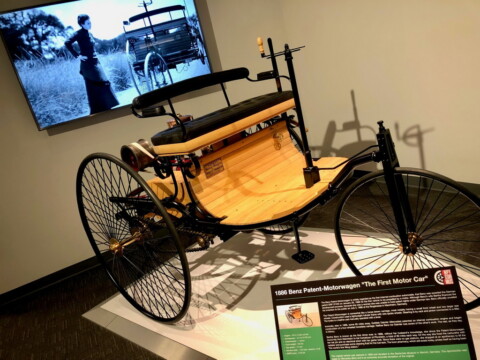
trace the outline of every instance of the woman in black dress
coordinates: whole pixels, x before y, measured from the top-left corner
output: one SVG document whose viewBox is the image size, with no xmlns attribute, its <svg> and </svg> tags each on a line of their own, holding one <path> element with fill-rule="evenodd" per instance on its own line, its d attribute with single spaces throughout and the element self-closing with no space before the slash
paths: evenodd
<svg viewBox="0 0 480 360">
<path fill-rule="evenodd" d="M 94 46 L 94 40 L 89 31 L 91 28 L 91 22 L 89 16 L 85 14 L 78 15 L 78 24 L 82 27 L 71 36 L 65 43 L 66 48 L 71 52 L 73 56 L 80 59 L 80 74 L 84 77 L 89 105 L 91 114 L 110 109 L 119 104 L 117 99 L 105 74 L 98 59 Z M 76 41 L 80 49 L 80 54 L 72 47 Z"/>
</svg>

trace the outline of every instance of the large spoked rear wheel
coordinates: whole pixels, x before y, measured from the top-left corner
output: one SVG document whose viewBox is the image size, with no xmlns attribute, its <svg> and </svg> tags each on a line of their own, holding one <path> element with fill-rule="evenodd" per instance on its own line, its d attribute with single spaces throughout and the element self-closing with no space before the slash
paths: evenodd
<svg viewBox="0 0 480 360">
<path fill-rule="evenodd" d="M 450 266 L 456 266 L 462 293 L 467 310 L 474 308 L 480 304 L 480 202 L 478 198 L 460 185 L 443 176 L 426 171 L 414 169 L 397 168 L 394 175 L 403 179 L 416 228 L 416 232 L 408 234 L 413 254 L 404 255 L 382 171 L 375 172 L 361 178 L 349 186 L 341 196 L 335 218 L 335 232 L 338 246 L 350 269 L 357 275 L 380 274 L 389 272 Z"/>
<path fill-rule="evenodd" d="M 311 327 L 313 324 L 313 322 L 311 318 L 309 318 L 307 314 L 306 314 L 302 316 L 302 321 L 306 326 Z"/>
<path fill-rule="evenodd" d="M 156 196 L 141 177 L 125 163 L 113 156 L 106 154 L 91 154 L 81 163 L 77 177 L 77 199 L 80 215 L 87 235 L 96 255 L 104 266 L 109 276 L 123 296 L 138 310 L 152 319 L 164 322 L 174 322 L 180 320 L 185 314 L 189 306 L 191 295 L 191 286 L 190 275 L 185 253 L 176 230 L 168 214 Z"/>
</svg>

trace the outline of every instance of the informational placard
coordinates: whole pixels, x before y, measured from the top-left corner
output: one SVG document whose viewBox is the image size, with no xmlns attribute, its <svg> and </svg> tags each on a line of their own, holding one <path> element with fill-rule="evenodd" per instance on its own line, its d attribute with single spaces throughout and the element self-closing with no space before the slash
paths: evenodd
<svg viewBox="0 0 480 360">
<path fill-rule="evenodd" d="M 271 288 L 281 358 L 285 360 L 302 359 L 360 360 L 399 359 L 443 360 L 472 360 L 476 359 L 472 337 L 467 318 L 456 273 L 454 267 L 447 267 L 385 274 L 276 285 Z"/>
</svg>

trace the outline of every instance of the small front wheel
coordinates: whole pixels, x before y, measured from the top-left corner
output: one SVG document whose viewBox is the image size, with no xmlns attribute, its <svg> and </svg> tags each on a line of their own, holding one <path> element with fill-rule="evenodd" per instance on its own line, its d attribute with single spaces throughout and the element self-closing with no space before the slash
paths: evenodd
<svg viewBox="0 0 480 360">
<path fill-rule="evenodd" d="M 415 231 L 408 234 L 411 251 L 408 255 L 404 253 L 389 197 L 383 171 L 373 172 L 357 180 L 346 189 L 340 198 L 335 217 L 335 233 L 338 246 L 347 264 L 356 275 L 380 274 L 390 272 L 451 266 L 456 267 L 462 293 L 467 310 L 472 309 L 480 304 L 480 261 L 478 256 L 480 247 L 480 200 L 461 185 L 443 176 L 428 171 L 405 168 L 396 168 L 393 175 L 402 180 L 411 210 L 415 227 Z"/>
<path fill-rule="evenodd" d="M 190 274 L 184 250 L 176 230 L 168 214 L 157 197 L 139 174 L 122 161 L 111 155 L 98 153 L 87 156 L 81 164 L 77 176 L 77 201 L 82 222 L 92 248 L 113 282 L 123 296 L 138 310 L 150 318 L 163 322 L 174 322 L 179 320 L 186 314 L 191 296 L 191 287 Z"/>
</svg>

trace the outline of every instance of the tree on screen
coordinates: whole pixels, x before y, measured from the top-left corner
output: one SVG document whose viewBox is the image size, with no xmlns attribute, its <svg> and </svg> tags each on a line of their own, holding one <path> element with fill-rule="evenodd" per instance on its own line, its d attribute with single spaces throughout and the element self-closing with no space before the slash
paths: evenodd
<svg viewBox="0 0 480 360">
<path fill-rule="evenodd" d="M 48 14 L 37 9 L 26 11 L 20 11 L 5 15 L 0 17 L 0 25 L 5 33 L 8 43 L 9 51 L 15 59 L 48 58 L 54 56 L 60 45 L 59 38 L 64 39 L 64 35 L 65 27 L 56 16 Z"/>
</svg>

